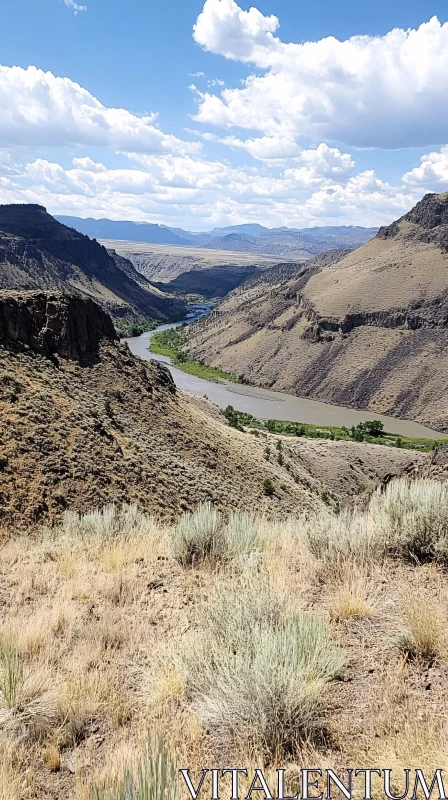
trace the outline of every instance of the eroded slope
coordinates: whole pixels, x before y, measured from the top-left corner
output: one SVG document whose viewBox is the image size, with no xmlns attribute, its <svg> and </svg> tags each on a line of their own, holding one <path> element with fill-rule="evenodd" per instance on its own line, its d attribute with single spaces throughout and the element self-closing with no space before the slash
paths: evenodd
<svg viewBox="0 0 448 800">
<path fill-rule="evenodd" d="M 377 237 L 336 263 L 325 267 L 313 261 L 290 277 L 270 271 L 266 280 L 250 281 L 231 294 L 210 317 L 193 327 L 190 338 L 191 351 L 212 365 L 244 374 L 251 383 L 331 402 L 416 420 L 440 431 L 448 430 L 448 258 L 446 247 L 448 236 L 448 195 L 427 195 L 411 212 L 389 227 L 381 229 Z"/>
</svg>

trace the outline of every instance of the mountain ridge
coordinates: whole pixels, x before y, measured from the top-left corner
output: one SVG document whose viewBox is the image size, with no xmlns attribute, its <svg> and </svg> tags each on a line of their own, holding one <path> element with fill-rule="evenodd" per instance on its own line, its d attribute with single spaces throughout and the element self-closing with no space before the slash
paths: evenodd
<svg viewBox="0 0 448 800">
<path fill-rule="evenodd" d="M 165 321 L 181 317 L 185 306 L 180 301 L 165 297 L 142 275 L 137 271 L 131 262 L 107 250 L 102 245 L 86 236 L 63 225 L 45 211 L 43 206 L 28 204 L 0 205 L 0 289 L 13 290 L 55 290 L 78 293 L 95 299 L 114 316 L 132 319 L 158 319 Z"/>
<path fill-rule="evenodd" d="M 203 247 L 207 249 L 216 249 L 231 250 L 234 244 L 234 252 L 255 252 L 268 255 L 282 255 L 287 253 L 285 247 L 289 244 L 289 256 L 295 250 L 306 257 L 310 257 L 323 249 L 331 249 L 338 246 L 355 247 L 360 245 L 376 234 L 378 228 L 365 228 L 358 226 L 313 227 L 300 229 L 283 227 L 270 229 L 257 223 L 245 223 L 238 225 L 214 228 L 210 231 L 192 232 L 179 228 L 145 222 L 117 221 L 105 219 L 81 218 L 57 215 L 56 219 L 89 236 L 103 240 L 128 241 L 140 243 Z"/>
</svg>

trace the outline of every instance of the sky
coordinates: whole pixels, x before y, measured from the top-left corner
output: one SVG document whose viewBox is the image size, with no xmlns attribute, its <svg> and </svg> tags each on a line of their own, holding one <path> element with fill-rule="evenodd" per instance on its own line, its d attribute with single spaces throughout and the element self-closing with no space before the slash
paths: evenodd
<svg viewBox="0 0 448 800">
<path fill-rule="evenodd" d="M 337 0 L 253 0 L 254 5 L 242 0 L 19 0 L 2 7 L 3 40 L 0 52 L 0 203 L 41 203 L 53 214 L 154 222 L 195 231 L 253 221 L 268 226 L 360 225 L 377 226 L 390 223 L 411 208 L 427 192 L 448 192 L 448 5 L 445 0 Z"/>
</svg>

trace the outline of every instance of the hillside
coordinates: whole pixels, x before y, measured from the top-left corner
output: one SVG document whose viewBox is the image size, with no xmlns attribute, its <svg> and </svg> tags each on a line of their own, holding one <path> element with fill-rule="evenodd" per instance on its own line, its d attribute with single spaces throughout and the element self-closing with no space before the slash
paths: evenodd
<svg viewBox="0 0 448 800">
<path fill-rule="evenodd" d="M 230 428 L 218 410 L 204 399 L 192 398 L 177 390 L 167 369 L 153 361 L 145 362 L 131 354 L 126 344 L 119 343 L 110 317 L 91 300 L 54 293 L 4 293 L 0 293 L 0 527 L 32 525 L 42 521 L 54 522 L 69 508 L 84 512 L 110 502 L 132 502 L 162 518 L 173 518 L 202 501 L 211 500 L 224 510 L 243 508 L 276 516 L 321 506 L 321 492 L 331 490 L 339 500 L 352 493 L 358 484 L 371 485 L 389 473 L 399 474 L 427 461 L 427 456 L 373 445 L 361 450 L 358 444 L 327 442 L 320 445 L 314 458 L 311 443 L 304 441 L 288 448 L 288 467 L 265 461 L 265 441 Z M 273 498 L 263 492 L 263 481 L 270 477 L 276 489 Z M 331 475 L 326 462 L 337 463 L 337 474 Z"/>
<path fill-rule="evenodd" d="M 51 289 L 66 292 L 77 292 L 84 296 L 93 298 L 115 316 L 133 319 L 147 319 L 170 320 L 182 315 L 184 307 L 181 302 L 166 297 L 136 270 L 130 261 L 109 252 L 97 242 L 63 225 L 49 215 L 43 207 L 35 205 L 2 205 L 0 209 L 0 289 L 15 290 Z"/>
<path fill-rule="evenodd" d="M 154 362 L 142 362 L 118 342 L 111 320 L 93 301 L 47 293 L 2 293 L 0 303 L 0 441 L 1 463 L 0 522 L 4 524 L 54 520 L 70 507 L 84 511 L 111 501 L 133 501 L 148 511 L 173 517 L 202 500 L 213 499 L 220 507 L 269 506 L 261 487 L 267 472 L 260 445 L 212 419 L 177 392 L 168 371 Z M 275 504 L 287 511 L 299 506 L 312 507 L 317 501 L 310 491 L 295 483 L 284 470 L 273 466 L 273 477 L 280 486 Z"/>
<path fill-rule="evenodd" d="M 243 266 L 260 269 L 266 268 L 278 262 L 276 257 L 245 253 L 237 253 L 229 251 L 209 249 L 196 246 L 183 247 L 163 245 L 152 245 L 135 242 L 123 242 L 102 240 L 102 244 L 106 247 L 114 249 L 118 253 L 131 261 L 136 269 L 150 281 L 167 283 L 186 273 L 210 270 L 217 268 L 229 271 L 230 276 L 235 270 L 238 274 Z"/>
<path fill-rule="evenodd" d="M 329 402 L 415 420 L 439 431 L 448 431 L 448 256 L 448 194 L 428 194 L 414 209 L 390 226 L 381 229 L 375 238 L 332 265 L 322 266 L 321 262 L 310 262 L 285 280 L 281 273 L 276 280 L 270 271 L 258 280 L 253 279 L 237 289 L 210 316 L 190 331 L 190 351 L 214 366 L 244 374 L 251 383 Z"/>
</svg>

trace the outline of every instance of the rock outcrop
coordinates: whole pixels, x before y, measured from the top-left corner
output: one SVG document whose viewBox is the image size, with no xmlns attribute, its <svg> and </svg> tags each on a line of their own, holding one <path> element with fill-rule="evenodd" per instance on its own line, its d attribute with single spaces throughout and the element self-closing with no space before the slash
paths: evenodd
<svg viewBox="0 0 448 800">
<path fill-rule="evenodd" d="M 410 240 L 414 239 L 423 242 L 436 244 L 444 251 L 448 251 L 448 193 L 439 194 L 431 193 L 426 195 L 413 209 L 391 225 L 380 228 L 377 237 L 381 239 L 394 238 L 398 236 Z M 405 223 L 411 223 L 406 227 Z"/>
<path fill-rule="evenodd" d="M 56 355 L 66 358 L 81 361 L 98 355 L 100 345 L 103 340 L 111 342 L 117 341 L 118 337 L 110 316 L 93 301 L 76 296 L 69 296 L 58 293 L 45 293 L 5 293 L 1 296 L 0 309 L 0 346 L 15 351 L 29 349 L 49 359 Z"/>
</svg>

